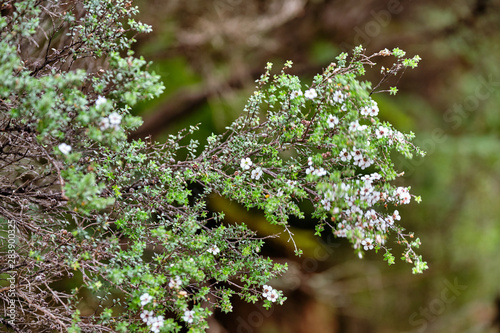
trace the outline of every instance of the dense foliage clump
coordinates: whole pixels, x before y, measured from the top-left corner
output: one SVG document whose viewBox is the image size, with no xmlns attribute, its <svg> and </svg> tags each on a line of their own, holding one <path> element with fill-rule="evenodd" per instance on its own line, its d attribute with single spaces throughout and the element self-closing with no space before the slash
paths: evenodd
<svg viewBox="0 0 500 333">
<path fill-rule="evenodd" d="M 183 325 L 198 333 L 207 328 L 207 317 L 217 309 L 230 312 L 235 295 L 249 302 L 263 301 L 265 308 L 285 300 L 283 293 L 266 284 L 286 270 L 286 265 L 277 264 L 259 254 L 264 241 L 244 224 L 223 224 L 224 212 L 210 213 L 206 206 L 206 197 L 214 192 L 249 208 L 262 209 L 269 223 L 280 225 L 293 241 L 288 222 L 289 215 L 304 219 L 303 202 L 313 203 L 317 235 L 327 231 L 348 239 L 361 258 L 365 251 L 381 250 L 389 264 L 395 263 L 390 246 L 392 238 L 404 246 L 402 259 L 414 264 L 413 273 L 421 273 L 428 265 L 414 251 L 421 242 L 400 226 L 397 206 L 409 203 L 413 197 L 408 188 L 392 184 L 399 175 L 390 158 L 394 151 L 409 158 L 422 152 L 412 144 L 413 134 L 405 134 L 378 118 L 378 106 L 372 95 L 390 77 L 407 67 L 416 67 L 420 57 L 407 59 L 401 49 L 383 50 L 368 57 L 359 46 L 350 57 L 343 53 L 308 85 L 286 72 L 292 62 L 287 62 L 281 72 L 272 75 L 269 63 L 240 117 L 221 134 L 208 136 L 206 144 L 189 138 L 196 126 L 169 137 L 163 144 L 147 140 L 127 141 L 127 135 L 142 123 L 129 112 L 139 100 L 154 98 L 164 90 L 156 75 L 147 71 L 148 63 L 130 50 L 134 32 L 148 32 L 151 28 L 131 18 L 138 10 L 128 1 L 83 1 L 61 2 L 27 0 L 3 4 L 0 22 L 0 216 L 2 223 L 0 269 L 0 299 L 7 310 L 0 324 L 15 331 L 126 332 L 177 332 Z M 395 57 L 393 66 L 383 70 L 383 79 L 374 89 L 369 82 L 360 81 L 365 65 L 374 66 L 376 57 Z M 95 300 L 92 312 L 84 313 L 77 309 L 82 296 L 90 292 Z M 53 282 L 71 278 L 79 284 L 69 293 L 61 291 Z M 204 190 L 195 194 L 191 191 L 193 183 Z"/>
</svg>

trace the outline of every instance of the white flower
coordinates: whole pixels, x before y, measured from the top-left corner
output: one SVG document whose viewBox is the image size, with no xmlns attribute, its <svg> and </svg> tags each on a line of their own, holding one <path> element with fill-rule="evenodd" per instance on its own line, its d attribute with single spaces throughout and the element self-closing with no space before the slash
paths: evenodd
<svg viewBox="0 0 500 333">
<path fill-rule="evenodd" d="M 358 125 L 357 131 L 358 131 L 362 132 L 367 130 L 368 128 L 368 126 L 366 125 L 360 125 L 359 127 Z"/>
<path fill-rule="evenodd" d="M 354 147 L 352 152 L 351 153 L 352 157 L 353 156 L 354 161 L 358 161 L 362 159 L 362 154 L 361 150 L 357 149 L 355 148 L 357 147 Z"/>
<path fill-rule="evenodd" d="M 375 237 L 375 241 L 379 244 L 383 244 L 382 245 L 386 242 L 385 241 L 381 236 L 377 234 Z"/>
<path fill-rule="evenodd" d="M 396 190 L 395 196 L 398 196 L 401 204 L 409 204 L 411 199 L 411 196 L 408 189 L 403 187 L 398 187 Z"/>
<path fill-rule="evenodd" d="M 194 318 L 194 311 L 190 310 L 186 310 L 182 318 L 185 322 L 189 323 L 189 324 L 193 322 Z"/>
<path fill-rule="evenodd" d="M 335 235 L 340 238 L 344 238 L 347 237 L 347 230 L 345 229 L 340 229 L 342 230 L 337 230 L 335 231 Z"/>
<path fill-rule="evenodd" d="M 267 298 L 269 294 L 273 291 L 273 288 L 271 286 L 267 285 L 263 285 L 263 297 Z"/>
<path fill-rule="evenodd" d="M 206 251 L 214 255 L 217 255 L 220 251 L 220 249 L 215 245 L 211 245 L 209 249 Z"/>
<path fill-rule="evenodd" d="M 292 91 L 290 97 L 290 99 L 294 99 L 295 98 L 303 95 L 302 91 L 298 90 L 296 91 Z"/>
<path fill-rule="evenodd" d="M 163 316 L 160 316 L 153 318 L 151 323 L 151 327 L 150 329 L 152 332 L 159 333 L 162 326 L 163 328 L 164 324 L 164 318 Z"/>
<path fill-rule="evenodd" d="M 343 148 L 339 155 L 341 160 L 341 161 L 346 162 L 351 160 L 351 155 L 347 150 L 346 148 Z"/>
<path fill-rule="evenodd" d="M 313 88 L 311 88 L 305 92 L 304 95 L 307 99 L 311 99 L 311 100 L 317 97 L 318 95 L 315 89 Z"/>
<path fill-rule="evenodd" d="M 272 302 L 276 302 L 279 296 L 278 292 L 277 291 L 273 289 L 267 296 L 266 299 Z"/>
<path fill-rule="evenodd" d="M 392 216 L 394 220 L 399 220 L 397 221 L 401 220 L 401 215 L 400 217 L 399 212 L 400 211 L 396 210 L 394 211 Z"/>
<path fill-rule="evenodd" d="M 65 143 L 61 143 L 58 147 L 61 153 L 63 153 L 65 155 L 69 154 L 69 153 L 72 149 L 73 148 L 69 145 Z"/>
<path fill-rule="evenodd" d="M 260 179 L 260 178 L 262 175 L 263 174 L 262 169 L 261 167 L 258 167 L 253 170 L 252 171 L 251 175 L 251 179 L 255 179 L 256 180 Z"/>
<path fill-rule="evenodd" d="M 263 288 L 263 297 L 267 299 L 272 302 L 274 302 L 278 299 L 279 295 L 277 291 L 270 286 L 268 285 L 264 285 Z"/>
<path fill-rule="evenodd" d="M 340 92 L 342 91 L 337 90 L 334 94 L 332 98 L 334 102 L 338 103 L 342 103 L 344 100 L 344 95 Z"/>
<path fill-rule="evenodd" d="M 325 169 L 321 167 L 321 168 L 317 169 L 316 168 L 313 172 L 313 174 L 319 177 L 326 175 L 326 173 L 327 173 Z"/>
<path fill-rule="evenodd" d="M 329 128 L 335 128 L 335 126 L 339 123 L 339 119 L 336 117 L 332 115 L 328 115 L 330 116 L 328 117 L 327 121 Z"/>
<path fill-rule="evenodd" d="M 287 182 L 286 182 L 289 187 L 294 188 L 296 186 L 297 182 L 298 181 L 291 180 L 287 180 Z"/>
<path fill-rule="evenodd" d="M 240 165 L 243 170 L 249 170 L 252 165 L 253 164 L 251 160 L 249 159 L 251 158 L 242 158 Z"/>
<path fill-rule="evenodd" d="M 110 125 L 111 125 L 115 126 L 120 125 L 122 117 L 121 115 L 116 112 L 112 112 L 108 117 Z"/>
<path fill-rule="evenodd" d="M 373 161 L 372 160 L 365 156 L 363 156 L 358 162 L 359 165 L 361 169 L 364 169 L 372 165 L 373 163 Z"/>
<path fill-rule="evenodd" d="M 98 96 L 97 100 L 95 102 L 95 106 L 98 108 L 102 105 L 106 103 L 107 101 L 107 99 L 106 98 L 102 96 Z"/>
<path fill-rule="evenodd" d="M 341 111 L 342 111 L 346 112 L 347 110 L 347 105 L 345 104 L 344 103 L 341 107 Z"/>
<path fill-rule="evenodd" d="M 307 173 L 305 174 L 309 174 L 311 173 L 315 171 L 313 170 L 315 170 L 313 166 L 308 167 L 305 171 Z"/>
<path fill-rule="evenodd" d="M 141 314 L 140 316 L 143 321 L 144 322 L 149 325 L 150 324 L 151 324 L 154 317 L 153 315 L 153 311 L 150 311 L 144 310 Z"/>
<path fill-rule="evenodd" d="M 171 278 L 169 282 L 169 288 L 177 289 L 181 286 L 182 282 L 179 276 L 175 276 L 175 278 Z"/>
<path fill-rule="evenodd" d="M 372 179 L 371 181 L 371 176 L 369 175 L 364 175 L 361 177 L 361 181 L 362 179 L 363 181 L 371 183 Z"/>
<path fill-rule="evenodd" d="M 365 183 L 364 186 L 359 189 L 360 198 L 365 201 L 369 199 L 371 196 L 374 190 L 374 187 L 370 184 L 372 183 Z"/>
<path fill-rule="evenodd" d="M 110 126 L 109 118 L 107 117 L 105 117 L 101 119 L 100 123 L 100 127 L 101 131 L 103 131 L 107 130 Z"/>
<path fill-rule="evenodd" d="M 378 115 L 379 111 L 378 107 L 376 102 L 372 100 L 370 105 L 367 105 L 361 108 L 360 113 L 361 115 L 365 116 L 369 116 L 374 117 Z"/>
<path fill-rule="evenodd" d="M 325 199 L 322 199 L 321 202 L 321 204 L 325 210 L 329 211 L 331 208 L 331 202 Z"/>
<path fill-rule="evenodd" d="M 140 297 L 141 305 L 143 306 L 149 303 L 149 302 L 154 298 L 147 293 L 145 293 L 141 296 Z"/>
<path fill-rule="evenodd" d="M 335 201 L 336 197 L 334 192 L 331 190 L 327 190 L 324 194 L 324 198 L 329 201 Z"/>
<path fill-rule="evenodd" d="M 360 111 L 360 114 L 364 116 L 368 116 L 370 114 L 370 110 L 368 106 L 363 106 Z"/>
<path fill-rule="evenodd" d="M 350 132 L 354 132 L 354 131 L 358 130 L 359 126 L 360 126 L 357 120 L 352 122 L 351 122 L 349 126 L 349 130 Z"/>
<path fill-rule="evenodd" d="M 350 185 L 345 183 L 341 183 L 340 186 L 340 190 L 345 193 L 347 194 L 351 187 Z"/>
<path fill-rule="evenodd" d="M 313 165 L 312 157 L 308 157 L 308 165 L 311 166 Z"/>
<path fill-rule="evenodd" d="M 369 115 L 373 117 L 377 116 L 379 112 L 379 109 L 377 103 L 374 101 L 372 101 L 372 105 L 370 106 L 370 110 Z"/>
<path fill-rule="evenodd" d="M 375 132 L 377 138 L 380 139 L 384 137 L 386 137 L 390 135 L 390 130 L 383 126 L 379 126 L 379 127 Z"/>
<path fill-rule="evenodd" d="M 369 238 L 364 239 L 361 243 L 363 246 L 364 250 L 372 250 L 373 248 L 373 240 Z"/>
</svg>

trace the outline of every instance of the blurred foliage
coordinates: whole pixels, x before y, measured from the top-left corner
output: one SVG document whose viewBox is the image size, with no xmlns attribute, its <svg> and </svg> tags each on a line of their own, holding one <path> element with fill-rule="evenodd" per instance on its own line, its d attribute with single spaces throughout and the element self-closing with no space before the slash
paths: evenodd
<svg viewBox="0 0 500 333">
<path fill-rule="evenodd" d="M 267 61 L 282 63 L 289 59 L 295 61 L 294 74 L 309 76 L 321 71 L 341 51 L 361 43 L 370 51 L 398 46 L 423 58 L 418 71 L 407 71 L 399 81 L 399 92 L 396 98 L 375 97 L 379 104 L 382 116 L 401 130 L 417 132 L 418 143 L 428 152 L 426 158 L 399 162 L 414 193 L 422 196 L 423 204 L 402 208 L 403 224 L 418 232 L 423 242 L 421 250 L 429 262 L 430 270 L 422 276 L 410 276 L 403 265 L 387 266 L 376 261 L 357 259 L 346 245 L 335 239 L 322 240 L 306 234 L 301 242 L 308 250 L 302 259 L 294 259 L 285 242 L 274 239 L 267 248 L 269 255 L 297 261 L 289 274 L 275 284 L 288 285 L 288 302 L 266 314 L 256 306 L 241 305 L 230 315 L 218 315 L 212 325 L 212 332 L 499 332 L 492 324 L 498 313 L 494 300 L 499 294 L 500 254 L 500 149 L 499 144 L 500 108 L 500 0 L 391 1 L 378 2 L 366 0 L 351 2 L 315 0 L 255 0 L 177 1 L 141 0 L 139 4 L 143 21 L 153 26 L 154 33 L 138 37 L 138 53 L 155 62 L 155 71 L 161 75 L 167 88 L 162 98 L 139 107 L 136 112 L 146 117 L 145 125 L 136 136 L 154 135 L 158 140 L 181 127 L 201 122 L 200 139 L 213 132 L 218 133 L 239 114 L 256 77 L 261 74 Z M 234 206 L 235 213 L 226 219 L 246 220 L 258 229 L 265 225 L 259 212 L 240 213 Z M 213 210 L 226 209 L 233 204 L 214 199 Z M 367 80 L 380 72 L 379 66 L 367 73 Z M 326 252 L 315 251 L 310 241 L 317 242 Z M 273 234 L 273 230 L 258 230 L 263 234 Z M 455 282 L 464 289 L 451 288 Z M 306 224 L 296 226 L 307 230 Z"/>
</svg>

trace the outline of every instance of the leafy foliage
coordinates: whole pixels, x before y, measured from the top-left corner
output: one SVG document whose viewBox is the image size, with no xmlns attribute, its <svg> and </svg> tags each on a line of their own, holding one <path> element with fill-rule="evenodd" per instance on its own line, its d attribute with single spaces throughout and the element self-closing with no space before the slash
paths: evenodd
<svg viewBox="0 0 500 333">
<path fill-rule="evenodd" d="M 15 289 L 0 294 L 2 302 L 15 304 L 17 314 L 1 323 L 16 330 L 36 329 L 41 332 L 56 329 L 73 332 L 146 331 L 178 332 L 184 324 L 194 333 L 207 329 L 207 318 L 214 310 L 232 311 L 231 298 L 237 296 L 250 303 L 262 300 L 265 307 L 285 301 L 284 295 L 266 284 L 286 270 L 286 265 L 277 264 L 259 254 L 265 241 L 243 223 L 225 226 L 223 213 L 210 213 L 205 205 L 208 194 L 217 193 L 250 208 L 262 209 L 269 223 L 280 225 L 294 241 L 287 222 L 290 215 L 305 218 L 301 202 L 312 202 L 318 235 L 327 229 L 349 240 L 360 257 L 368 250 L 385 250 L 384 260 L 395 263 L 387 243 L 391 234 L 404 246 L 403 260 L 414 263 L 413 273 L 421 273 L 428 266 L 414 251 L 421 243 L 397 223 L 400 214 L 393 207 L 411 202 L 410 189 L 392 184 L 401 174 L 396 171 L 390 158 L 393 150 L 409 158 L 422 152 L 412 144 L 413 134 L 404 134 L 379 119 L 377 103 L 371 97 L 387 79 L 407 67 L 415 68 L 420 57 L 405 59 L 403 50 L 383 50 L 368 57 L 358 46 L 350 59 L 344 52 L 306 87 L 298 77 L 285 73 L 291 62 L 278 74 L 271 75 L 272 63 L 260 79 L 241 116 L 222 134 L 209 136 L 204 146 L 188 136 L 198 129 L 194 126 L 168 138 L 163 144 L 146 140 L 127 141 L 127 134 L 142 123 L 129 112 L 138 101 L 159 96 L 164 88 L 155 74 L 147 71 L 148 63 L 130 52 L 131 32 L 148 32 L 151 28 L 132 19 L 137 10 L 127 1 L 77 1 L 69 3 L 30 1 L 11 3 L 12 12 L 0 19 L 0 52 L 1 166 L 0 211 L 4 224 L 14 222 L 17 240 L 14 263 L 9 256 L 0 257 L 6 281 L 16 275 Z M 397 57 L 376 88 L 358 79 L 376 57 Z M 85 289 L 99 300 L 92 315 L 82 313 L 76 308 Z M 82 279 L 70 294 L 60 291 L 51 284 L 66 277 Z M 191 184 L 199 184 L 203 192 L 193 194 Z M 8 248 L 6 235 L 1 244 Z"/>
</svg>

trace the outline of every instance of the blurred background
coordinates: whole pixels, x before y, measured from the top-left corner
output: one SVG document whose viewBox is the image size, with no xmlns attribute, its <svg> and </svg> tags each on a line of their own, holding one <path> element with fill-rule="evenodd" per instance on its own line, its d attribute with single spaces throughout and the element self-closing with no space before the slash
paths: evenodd
<svg viewBox="0 0 500 333">
<path fill-rule="evenodd" d="M 416 142 L 428 153 L 426 157 L 409 161 L 396 160 L 399 169 L 404 171 L 403 184 L 412 186 L 412 193 L 422 196 L 422 204 L 413 203 L 401 209 L 402 224 L 422 239 L 421 252 L 431 268 L 422 275 L 411 275 L 411 266 L 399 260 L 390 268 L 375 252 L 359 260 L 348 244 L 328 235 L 313 237 L 313 220 L 292 221 L 299 245 L 304 249 L 304 256 L 296 258 L 285 239 L 274 239 L 268 243 L 265 254 L 278 262 L 289 262 L 289 272 L 271 284 L 283 290 L 288 299 L 285 304 L 266 311 L 258 304 L 246 304 L 235 299 L 234 313 L 225 315 L 217 312 L 211 320 L 211 332 L 247 333 L 310 332 L 354 333 L 363 332 L 500 332 L 500 36 L 500 0 L 415 1 L 407 0 L 374 1 L 280 0 L 168 0 L 139 0 L 140 20 L 153 26 L 154 33 L 137 36 L 136 53 L 153 62 L 151 69 L 162 76 L 166 89 L 161 98 L 140 105 L 134 111 L 145 118 L 145 123 L 133 136 L 137 138 L 151 135 L 160 142 L 167 135 L 190 125 L 201 123 L 201 129 L 196 135 L 202 144 L 210 133 L 219 133 L 240 114 L 254 87 L 254 80 L 264 71 L 265 63 L 271 60 L 278 69 L 288 59 L 295 63 L 291 71 L 308 82 L 342 52 L 362 44 L 370 54 L 385 48 L 401 47 L 410 57 L 418 53 L 423 59 L 417 69 L 407 70 L 398 84 L 399 92 L 396 96 L 376 95 L 382 117 L 404 132 L 416 132 Z M 211 210 L 225 210 L 227 224 L 244 221 L 263 235 L 278 232 L 266 223 L 258 211 L 247 212 L 235 204 L 214 196 L 210 200 Z M 379 77 L 380 66 L 367 71 L 366 80 L 376 81 Z"/>
</svg>

